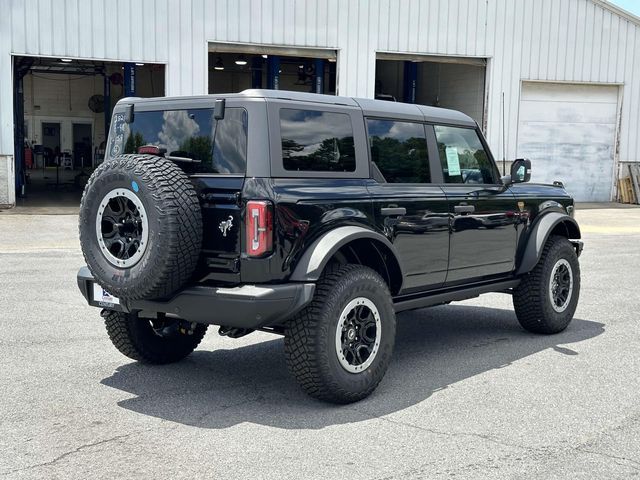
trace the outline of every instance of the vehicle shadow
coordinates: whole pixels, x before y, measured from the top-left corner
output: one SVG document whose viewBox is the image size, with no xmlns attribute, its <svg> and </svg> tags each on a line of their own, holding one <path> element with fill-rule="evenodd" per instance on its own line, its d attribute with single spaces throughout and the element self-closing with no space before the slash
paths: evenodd
<svg viewBox="0 0 640 480">
<path fill-rule="evenodd" d="M 113 375 L 101 381 L 104 385 L 134 394 L 134 398 L 119 401 L 119 406 L 138 413 L 201 428 L 225 428 L 245 421 L 287 429 L 317 429 L 332 425 L 355 422 L 392 413 L 422 402 L 435 392 L 455 383 L 493 369 L 501 368 L 530 355 L 552 348 L 559 354 L 574 355 L 579 353 L 566 345 L 594 338 L 604 332 L 604 324 L 576 318 L 565 332 L 549 336 L 531 334 L 520 329 L 512 310 L 467 306 L 443 306 L 402 313 L 398 317 L 398 329 L 393 361 L 382 383 L 369 398 L 350 406 L 337 406 L 313 400 L 302 392 L 287 371 L 283 353 L 283 343 L 281 338 L 228 350 L 197 351 L 181 363 L 162 367 L 131 363 L 119 367 Z"/>
</svg>

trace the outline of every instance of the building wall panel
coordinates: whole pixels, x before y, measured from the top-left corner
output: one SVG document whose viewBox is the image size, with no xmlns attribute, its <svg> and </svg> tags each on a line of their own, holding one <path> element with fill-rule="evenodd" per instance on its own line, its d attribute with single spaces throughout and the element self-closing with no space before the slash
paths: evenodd
<svg viewBox="0 0 640 480">
<path fill-rule="evenodd" d="M 532 80 L 621 84 L 623 98 L 618 159 L 623 160 L 640 160 L 640 38 L 638 21 L 614 11 L 600 0 L 363 0 L 261 0 L 0 0 L 0 10 L 8 13 L 0 18 L 0 154 L 12 154 L 11 54 L 90 58 L 105 60 L 167 63 L 167 95 L 201 94 L 207 91 L 207 42 L 250 42 L 264 44 L 318 47 L 338 50 L 338 90 L 339 94 L 372 97 L 375 89 L 375 60 L 377 51 L 486 57 L 489 63 L 487 131 L 489 142 L 497 152 L 500 141 L 500 99 L 503 91 L 506 99 L 507 157 L 517 156 L 517 123 L 521 80 Z"/>
</svg>

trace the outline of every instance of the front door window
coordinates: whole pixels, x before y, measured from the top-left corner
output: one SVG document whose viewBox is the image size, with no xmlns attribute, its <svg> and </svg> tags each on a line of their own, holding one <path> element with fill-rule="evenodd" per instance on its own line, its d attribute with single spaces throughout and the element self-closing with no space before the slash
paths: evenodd
<svg viewBox="0 0 640 480">
<path fill-rule="evenodd" d="M 482 143 L 475 129 L 446 126 L 435 126 L 435 132 L 440 160 L 443 172 L 445 183 L 482 184 L 498 184 L 498 173 L 493 163 L 489 158 Z"/>
</svg>

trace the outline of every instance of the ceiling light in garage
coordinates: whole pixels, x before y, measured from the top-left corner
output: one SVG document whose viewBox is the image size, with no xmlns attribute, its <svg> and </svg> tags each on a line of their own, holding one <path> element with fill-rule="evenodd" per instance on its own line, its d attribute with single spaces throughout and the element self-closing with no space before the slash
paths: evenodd
<svg viewBox="0 0 640 480">
<path fill-rule="evenodd" d="M 268 57 L 268 55 L 266 54 L 262 54 L 262 58 L 265 59 L 269 58 Z"/>
<path fill-rule="evenodd" d="M 329 58 L 328 61 L 332 63 L 335 63 L 336 61 L 336 59 L 334 58 Z"/>
<path fill-rule="evenodd" d="M 245 56 L 241 54 L 239 58 L 235 60 L 235 64 L 241 66 L 243 66 L 247 64 L 247 61 Z"/>
<path fill-rule="evenodd" d="M 142 63 L 135 63 L 136 66 L 143 66 L 146 64 Z"/>
<path fill-rule="evenodd" d="M 63 62 L 67 63 L 72 62 L 72 59 L 68 58 L 61 58 L 60 60 Z"/>
<path fill-rule="evenodd" d="M 224 70 L 224 65 L 222 60 L 221 57 L 218 56 L 214 65 L 214 69 L 219 71 Z"/>
</svg>

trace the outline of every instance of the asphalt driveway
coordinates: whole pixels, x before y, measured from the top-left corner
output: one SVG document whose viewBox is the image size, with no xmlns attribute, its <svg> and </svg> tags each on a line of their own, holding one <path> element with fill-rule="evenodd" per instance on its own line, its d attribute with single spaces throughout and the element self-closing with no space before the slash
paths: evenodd
<svg viewBox="0 0 640 480">
<path fill-rule="evenodd" d="M 75 273 L 82 264 L 75 216 L 0 215 L 0 478 L 347 478 L 351 479 L 414 478 L 629 478 L 640 473 L 640 209 L 578 210 L 578 219 L 584 230 L 585 250 L 581 258 L 583 287 L 576 319 L 565 332 L 554 336 L 531 335 L 519 328 L 508 296 L 495 293 L 456 304 L 400 314 L 395 357 L 384 381 L 371 397 L 355 405 L 338 407 L 317 402 L 303 394 L 286 371 L 281 338 L 260 332 L 238 340 L 219 337 L 213 328 L 193 356 L 178 364 L 162 367 L 140 365 L 119 354 L 110 344 L 97 310 L 84 304 L 75 284 Z"/>
</svg>

